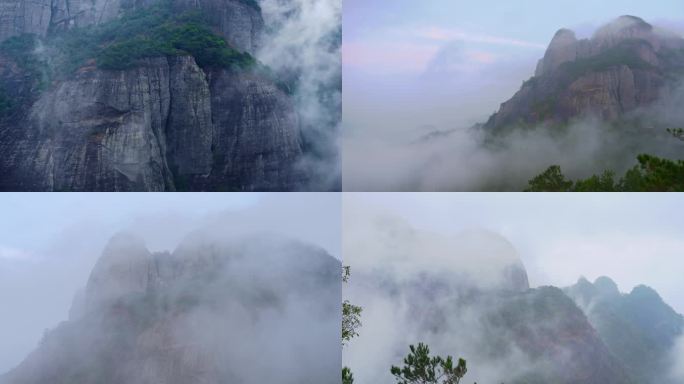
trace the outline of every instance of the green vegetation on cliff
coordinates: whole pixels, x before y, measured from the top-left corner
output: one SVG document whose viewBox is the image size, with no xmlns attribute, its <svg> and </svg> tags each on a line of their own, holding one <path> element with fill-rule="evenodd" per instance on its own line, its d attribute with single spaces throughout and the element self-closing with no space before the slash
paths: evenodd
<svg viewBox="0 0 684 384">
<path fill-rule="evenodd" d="M 34 82 L 34 85 L 41 89 L 47 85 L 47 78 L 46 74 L 47 68 L 46 64 L 36 53 L 39 49 L 40 42 L 36 36 L 32 34 L 24 34 L 11 37 L 0 43 L 0 55 L 10 59 Z"/>
<path fill-rule="evenodd" d="M 29 86 L 32 91 L 40 91 L 46 88 L 49 81 L 49 73 L 47 63 L 39 58 L 36 52 L 39 48 L 39 42 L 35 35 L 29 34 L 24 34 L 11 37 L 0 43 L 0 56 L 10 60 L 21 70 L 23 78 Z M 6 84 L 0 85 L 0 118 L 7 117 L 20 110 L 20 106 L 23 102 L 15 96 L 15 90 Z"/>
<path fill-rule="evenodd" d="M 170 3 L 164 1 L 153 6 L 131 10 L 120 18 L 99 26 L 70 31 L 57 38 L 62 52 L 67 55 L 69 70 L 79 66 L 90 58 L 95 58 L 97 66 L 104 69 L 126 69 L 136 66 L 140 59 L 163 56 L 192 55 L 200 66 L 226 68 L 238 67 L 245 68 L 253 65 L 257 62 L 247 53 L 241 53 L 229 46 L 225 39 L 213 32 L 200 12 L 175 13 Z"/>
<path fill-rule="evenodd" d="M 155 7 L 139 9 L 121 19 L 114 21 L 112 25 L 106 25 L 97 38 L 106 45 L 96 55 L 98 66 L 105 69 L 125 69 L 134 66 L 140 58 L 181 55 L 192 55 L 200 66 L 225 68 L 238 67 L 249 67 L 255 64 L 255 60 L 248 54 L 239 52 L 230 47 L 225 40 L 211 31 L 201 14 L 196 12 L 188 12 L 175 16 L 168 5 L 162 3 Z"/>
</svg>

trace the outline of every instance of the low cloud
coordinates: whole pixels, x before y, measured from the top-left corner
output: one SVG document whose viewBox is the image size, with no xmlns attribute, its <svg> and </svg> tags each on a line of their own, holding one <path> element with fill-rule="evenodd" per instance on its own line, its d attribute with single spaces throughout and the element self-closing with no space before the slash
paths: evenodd
<svg viewBox="0 0 684 384">
<path fill-rule="evenodd" d="M 557 131 L 543 124 L 532 128 L 514 130 L 492 142 L 487 142 L 487 132 L 464 125 L 444 129 L 444 124 L 434 124 L 431 131 L 421 130 L 417 123 L 412 130 L 400 120 L 402 115 L 385 113 L 383 118 L 376 116 L 373 123 L 368 115 L 355 121 L 352 116 L 349 123 L 357 128 L 344 137 L 345 154 L 343 161 L 346 190 L 429 190 L 434 191 L 523 190 L 530 179 L 551 165 L 558 164 L 569 178 L 582 178 L 611 169 L 619 175 L 636 164 L 636 155 L 643 153 L 669 158 L 680 158 L 684 150 L 684 143 L 675 139 L 665 131 L 665 127 L 678 127 L 684 125 L 684 114 L 680 106 L 684 98 L 684 83 L 680 83 L 670 93 L 664 94 L 658 102 L 630 113 L 627 117 L 649 122 L 638 128 L 614 127 L 590 116 L 572 121 L 564 131 Z M 437 107 L 416 98 L 413 105 L 406 104 L 408 108 L 421 110 L 420 116 L 428 124 L 428 115 Z M 468 98 L 453 101 L 462 107 L 469 104 Z"/>
<path fill-rule="evenodd" d="M 341 118 L 341 44 L 342 2 L 325 0 L 261 0 L 260 4 L 266 25 L 271 29 L 264 45 L 257 54 L 257 58 L 274 70 L 281 79 L 292 80 L 295 84 L 294 96 L 297 105 L 306 147 L 306 156 L 299 165 L 302 172 L 311 176 L 309 189 L 320 190 L 340 190 L 340 179 L 338 137 Z"/>
</svg>

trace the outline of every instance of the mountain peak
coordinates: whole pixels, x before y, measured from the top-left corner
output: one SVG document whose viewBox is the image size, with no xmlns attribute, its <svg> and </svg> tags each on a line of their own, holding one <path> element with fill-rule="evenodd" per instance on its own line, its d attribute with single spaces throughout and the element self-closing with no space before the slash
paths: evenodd
<svg viewBox="0 0 684 384">
<path fill-rule="evenodd" d="M 623 28 L 640 28 L 649 29 L 649 30 L 653 28 L 651 24 L 647 23 L 646 21 L 639 17 L 631 15 L 622 15 L 608 25 L 612 25 L 619 26 Z"/>
<path fill-rule="evenodd" d="M 141 237 L 128 233 L 122 232 L 115 235 L 109 240 L 89 277 L 85 294 L 86 310 L 99 306 L 101 303 L 116 299 L 124 295 L 134 292 L 144 292 L 147 286 L 148 278 L 148 266 L 151 255 Z"/>
<path fill-rule="evenodd" d="M 574 31 L 566 28 L 561 28 L 555 33 L 551 43 L 552 45 L 554 41 L 561 40 L 570 40 L 575 41 L 576 39 L 576 35 Z"/>
<path fill-rule="evenodd" d="M 607 41 L 613 43 L 626 39 L 637 39 L 652 40 L 653 26 L 642 19 L 638 17 L 629 15 L 623 15 L 600 28 L 594 34 L 593 39 L 599 42 Z"/>
<path fill-rule="evenodd" d="M 574 32 L 574 31 L 565 28 L 561 28 L 555 33 L 537 69 L 536 74 L 538 76 L 552 72 L 557 69 L 560 65 L 566 62 L 575 60 L 577 55 L 577 47 L 578 41 Z"/>
<path fill-rule="evenodd" d="M 638 285 L 633 288 L 629 295 L 638 298 L 651 300 L 662 301 L 662 299 L 658 293 L 652 288 L 648 286 L 644 285 Z"/>
<path fill-rule="evenodd" d="M 596 287 L 598 291 L 604 294 L 619 294 L 619 290 L 617 284 L 613 280 L 606 276 L 602 276 L 597 278 L 594 282 L 594 286 Z"/>
</svg>

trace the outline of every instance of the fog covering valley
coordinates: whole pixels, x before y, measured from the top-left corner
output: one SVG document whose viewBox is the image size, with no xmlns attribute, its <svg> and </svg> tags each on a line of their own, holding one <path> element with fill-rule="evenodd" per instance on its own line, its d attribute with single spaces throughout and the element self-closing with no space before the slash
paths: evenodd
<svg viewBox="0 0 684 384">
<path fill-rule="evenodd" d="M 75 293 L 66 318 L 49 326 L 40 339 L 18 363 L 2 369 L 1 383 L 210 383 L 233 382 L 335 383 L 339 381 L 341 354 L 339 346 L 341 285 L 340 280 L 339 239 L 339 200 L 336 196 L 269 195 L 261 196 L 223 195 L 224 203 L 215 198 L 213 204 L 225 206 L 220 210 L 212 210 L 212 201 L 204 201 L 200 195 L 187 195 L 187 206 L 174 206 L 178 201 L 173 198 L 161 203 L 152 201 L 153 194 L 129 198 L 110 196 L 106 202 L 125 211 L 129 219 L 136 215 L 129 210 L 142 203 L 150 204 L 143 217 L 119 228 L 107 225 L 114 233 L 103 245 L 97 255 L 81 258 L 80 263 L 96 258 L 87 278 L 77 282 L 82 288 Z M 53 278 L 33 281 L 23 294 L 21 284 L 4 281 L 1 286 L 9 297 L 7 309 L 19 312 L 12 315 L 31 323 L 28 310 L 17 303 L 33 296 L 30 291 L 49 291 L 37 297 L 50 301 Z M 51 263 L 43 255 L 27 261 L 0 258 L 0 273 L 20 273 L 22 268 L 38 271 Z M 57 264 L 51 266 L 55 275 L 75 274 L 72 265 L 66 269 L 59 263 L 71 263 L 68 253 L 50 255 Z M 12 322 L 8 311 L 2 332 L 35 333 L 30 326 Z M 78 238 L 93 232 L 82 226 L 78 236 L 70 237 L 72 251 L 78 252 Z M 21 346 L 20 336 L 5 338 L 15 343 L 3 343 L 2 349 Z M 296 212 L 302 220 L 294 225 L 285 225 Z M 162 241 L 166 250 L 150 250 L 146 237 L 156 249 Z M 18 349 L 3 351 L 2 356 L 20 353 Z M 173 226 L 182 226 L 182 237 L 175 233 Z M 138 226 L 140 220 L 157 226 Z"/>
<path fill-rule="evenodd" d="M 432 356 L 463 358 L 467 363 L 467 372 L 461 383 L 682 383 L 684 324 L 681 308 L 681 285 L 672 274 L 654 279 L 652 275 L 662 268 L 680 268 L 675 256 L 683 250 L 681 243 L 670 251 L 661 249 L 638 256 L 625 251 L 631 244 L 624 239 L 624 249 L 613 248 L 614 253 L 593 254 L 589 245 L 560 242 L 564 247 L 560 254 L 535 254 L 538 250 L 524 242 L 549 243 L 556 241 L 551 233 L 562 227 L 567 232 L 554 237 L 561 238 L 578 230 L 586 244 L 610 243 L 610 228 L 595 236 L 573 226 L 571 210 L 584 210 L 574 201 L 568 201 L 570 207 L 558 209 L 557 218 L 550 220 L 546 234 L 543 230 L 527 239 L 513 235 L 530 254 L 520 254 L 513 242 L 498 232 L 519 233 L 534 229 L 530 223 L 544 214 L 534 212 L 529 219 L 515 220 L 515 211 L 545 210 L 553 201 L 545 201 L 533 209 L 534 203 L 520 198 L 504 199 L 487 211 L 484 198 L 421 196 L 417 194 L 381 199 L 358 194 L 345 198 L 343 233 L 344 264 L 350 266 L 351 276 L 343 288 L 344 299 L 362 308 L 359 334 L 343 348 L 343 365 L 352 369 L 355 383 L 394 383 L 389 367 L 401 364 L 411 345 L 428 344 Z M 664 300 L 651 285 L 618 285 L 610 278 L 611 272 L 622 281 L 642 278 L 666 289 L 675 303 Z M 627 199 L 608 208 L 595 208 L 595 218 L 600 222 L 615 209 L 641 202 Z M 573 270 L 582 265 L 591 279 L 578 275 L 570 282 L 558 278 L 560 269 Z M 620 266 L 636 259 L 651 260 L 641 274 Z M 607 201 L 583 200 L 584 209 Z M 573 255 L 583 252 L 591 254 L 573 259 Z M 648 224 L 658 215 L 643 218 Z M 538 221 L 535 228 L 544 228 L 544 222 Z M 532 265 L 529 273 L 523 259 Z M 506 229 L 514 223 L 518 231 Z"/>
<path fill-rule="evenodd" d="M 353 2 L 345 9 L 345 101 L 343 143 L 343 170 L 345 191 L 522 191 L 531 179 L 553 165 L 559 165 L 569 179 L 581 179 L 610 170 L 619 177 L 637 164 L 637 155 L 644 153 L 673 160 L 682 159 L 684 144 L 666 131 L 684 127 L 681 105 L 684 94 L 684 23 L 678 15 L 676 2 L 662 1 L 651 7 L 635 2 L 605 2 L 596 8 L 587 1 L 574 2 L 562 1 L 557 7 L 573 11 L 559 12 L 549 4 L 534 0 L 524 9 L 508 4 L 455 5 L 441 0 L 431 0 L 431 7 L 420 8 L 404 2 L 393 7 L 394 17 L 383 18 L 380 4 Z M 376 25 L 363 20 L 368 13 L 379 15 Z"/>
</svg>

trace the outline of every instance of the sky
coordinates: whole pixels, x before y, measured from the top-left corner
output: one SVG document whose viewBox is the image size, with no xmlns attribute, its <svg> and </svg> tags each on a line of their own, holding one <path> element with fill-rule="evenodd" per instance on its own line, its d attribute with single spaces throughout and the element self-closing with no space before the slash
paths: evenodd
<svg viewBox="0 0 684 384">
<path fill-rule="evenodd" d="M 676 212 L 684 205 L 684 197 L 680 194 L 536 194 L 495 193 L 346 193 L 343 199 L 343 209 L 346 215 L 360 205 L 362 213 L 371 209 L 404 218 L 415 229 L 451 236 L 463 230 L 484 229 L 503 235 L 516 249 L 527 271 L 531 287 L 550 285 L 562 287 L 572 285 L 583 275 L 591 281 L 602 275 L 611 277 L 623 292 L 629 292 L 635 285 L 644 284 L 656 289 L 666 302 L 680 313 L 684 313 L 684 293 L 681 276 L 684 266 L 684 216 Z"/>
<path fill-rule="evenodd" d="M 408 146 L 431 132 L 456 130 L 462 132 L 478 123 L 483 123 L 533 75 L 538 62 L 557 29 L 568 28 L 574 30 L 579 38 L 589 37 L 599 27 L 624 14 L 636 15 L 651 23 L 684 35 L 684 4 L 678 0 L 612 0 L 608 1 L 576 0 L 543 1 L 539 0 L 504 1 L 500 0 L 464 1 L 458 0 L 345 0 L 343 12 L 343 100 L 342 159 L 345 190 L 415 190 L 421 186 L 405 186 L 387 174 L 397 173 L 392 164 L 403 163 L 398 168 L 422 167 L 421 162 L 435 162 L 424 153 L 413 153 Z M 468 152 L 456 144 L 449 144 L 453 151 Z M 437 190 L 434 185 L 423 189 Z"/>
<path fill-rule="evenodd" d="M 589 37 L 597 27 L 625 14 L 636 15 L 651 23 L 684 33 L 684 5 L 676 0 L 643 1 L 639 0 L 618 0 L 597 2 L 589 0 L 561 0 L 557 1 L 531 0 L 514 2 L 497 0 L 468 1 L 440 0 L 413 1 L 345 0 L 343 19 L 343 53 L 345 129 L 348 134 L 364 127 L 364 121 L 383 112 L 401 113 L 407 120 L 407 126 L 391 128 L 416 128 L 422 125 L 434 125 L 443 129 L 448 125 L 482 121 L 517 90 L 521 83 L 533 74 L 535 66 L 555 32 L 561 28 L 572 28 L 580 37 Z M 390 107 L 422 96 L 427 97 L 434 106 L 415 117 L 416 111 Z M 427 120 L 426 113 L 445 115 Z M 455 99 L 467 95 L 466 101 Z M 377 98 L 388 98 L 385 104 Z M 422 87 L 414 84 L 419 79 Z M 438 102 L 445 97 L 452 98 Z"/>
<path fill-rule="evenodd" d="M 66 319 L 74 294 L 86 284 L 90 272 L 106 243 L 116 232 L 123 231 L 134 233 L 142 237 L 151 251 L 173 250 L 185 236 L 198 228 L 209 225 L 221 225 L 229 232 L 263 232 L 280 234 L 320 246 L 337 258 L 341 258 L 340 241 L 340 195 L 333 193 L 279 193 L 271 194 L 249 193 L 181 193 L 175 194 L 153 193 L 5 193 L 0 195 L 0 300 L 2 307 L 0 319 L 0 374 L 6 372 L 20 362 L 37 344 L 45 330 L 53 328 Z"/>
</svg>

